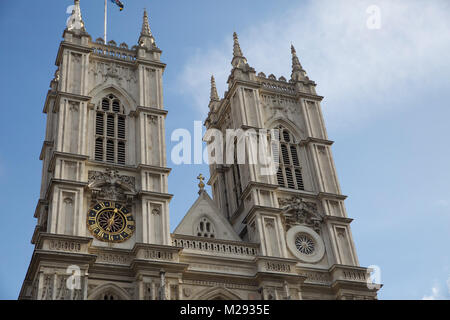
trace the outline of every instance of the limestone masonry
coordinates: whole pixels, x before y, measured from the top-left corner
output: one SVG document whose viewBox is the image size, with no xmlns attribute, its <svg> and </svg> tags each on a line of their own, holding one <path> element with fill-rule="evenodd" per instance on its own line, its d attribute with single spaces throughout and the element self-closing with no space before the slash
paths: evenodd
<svg viewBox="0 0 450 320">
<path fill-rule="evenodd" d="M 166 65 L 159 60 L 162 52 L 157 46 L 145 12 L 138 44 L 130 48 L 124 43 L 93 41 L 86 31 L 79 4 L 76 0 L 73 14 L 63 35 L 55 63 L 57 68 L 48 92 L 43 111 L 47 116 L 46 134 L 40 157 L 43 163 L 41 191 L 34 216 L 38 221 L 31 241 L 35 247 L 19 299 L 132 299 L 144 300 L 175 299 L 377 299 L 377 290 L 367 285 L 368 270 L 359 264 L 346 211 L 337 176 L 320 106 L 322 97 L 316 94 L 315 82 L 310 80 L 292 47 L 292 73 L 290 79 L 257 73 L 247 62 L 235 33 L 231 72 L 224 98 L 218 97 L 214 77 L 211 82 L 211 98 L 205 126 L 224 132 L 228 129 L 280 129 L 279 171 L 272 175 L 261 175 L 258 164 L 211 164 L 208 184 L 212 187 L 212 198 L 205 192 L 201 176 L 199 195 L 174 232 L 170 234 L 168 180 L 171 169 L 166 167 L 165 118 L 162 77 Z"/>
</svg>

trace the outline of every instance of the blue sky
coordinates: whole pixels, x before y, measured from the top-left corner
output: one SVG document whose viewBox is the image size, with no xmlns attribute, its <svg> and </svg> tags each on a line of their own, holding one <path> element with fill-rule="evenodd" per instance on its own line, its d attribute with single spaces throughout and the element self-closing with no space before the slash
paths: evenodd
<svg viewBox="0 0 450 320">
<path fill-rule="evenodd" d="M 238 32 L 242 49 L 252 67 L 267 74 L 290 77 L 290 43 L 294 44 L 301 62 L 311 78 L 317 82 L 317 92 L 325 97 L 322 106 L 330 140 L 334 140 L 333 153 L 343 193 L 349 196 L 346 202 L 348 214 L 353 219 L 352 228 L 361 266 L 379 265 L 384 288 L 380 292 L 379 299 L 450 299 L 450 171 L 449 124 L 450 114 L 450 3 L 444 0 L 424 1 L 408 0 L 386 1 L 309 1 L 211 0 L 174 1 L 124 0 L 125 9 L 122 13 L 110 5 L 108 38 L 134 45 L 138 39 L 144 6 L 149 10 L 151 28 L 167 66 L 164 78 L 165 106 L 169 113 L 166 124 L 168 155 L 174 144 L 170 142 L 170 133 L 177 128 L 193 129 L 194 120 L 203 120 L 207 111 L 210 75 L 214 72 L 220 95 L 224 92 L 232 54 L 232 31 Z M 0 35 L 3 43 L 0 62 L 1 111 L 0 130 L 0 197 L 3 208 L 3 239 L 0 243 L 0 299 L 16 299 L 32 254 L 31 237 L 35 224 L 33 214 L 38 199 L 42 164 L 38 159 L 44 135 L 45 117 L 42 110 L 48 86 L 55 70 L 54 62 L 67 17 L 66 10 L 72 0 L 25 1 L 0 1 Z M 197 197 L 196 177 L 200 172 L 209 175 L 206 165 L 171 165 L 173 169 L 169 181 L 169 192 L 175 195 L 170 207 L 172 231 Z M 103 35 L 103 0 L 81 0 L 82 11 L 87 30 L 94 39 Z M 369 30 L 366 25 L 368 5 L 378 5 L 381 15 L 381 29 Z"/>
</svg>

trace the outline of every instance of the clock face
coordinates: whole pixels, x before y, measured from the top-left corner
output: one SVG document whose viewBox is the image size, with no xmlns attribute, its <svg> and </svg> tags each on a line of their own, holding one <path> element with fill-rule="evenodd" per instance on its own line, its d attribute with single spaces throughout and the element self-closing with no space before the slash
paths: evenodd
<svg viewBox="0 0 450 320">
<path fill-rule="evenodd" d="M 107 242 L 123 242 L 131 237 L 135 229 L 135 221 L 129 210 L 120 204 L 114 202 L 106 201 L 104 202 L 99 202 L 89 210 L 87 218 L 87 223 L 89 231 L 98 239 Z"/>
</svg>

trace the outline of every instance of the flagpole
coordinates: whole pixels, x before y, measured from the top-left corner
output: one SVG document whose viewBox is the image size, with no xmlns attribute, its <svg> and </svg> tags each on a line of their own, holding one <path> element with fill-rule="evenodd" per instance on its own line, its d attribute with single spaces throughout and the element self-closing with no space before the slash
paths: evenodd
<svg viewBox="0 0 450 320">
<path fill-rule="evenodd" d="M 104 41 L 106 45 L 107 42 L 107 0 L 105 0 L 104 3 L 105 3 L 104 8 Z"/>
</svg>

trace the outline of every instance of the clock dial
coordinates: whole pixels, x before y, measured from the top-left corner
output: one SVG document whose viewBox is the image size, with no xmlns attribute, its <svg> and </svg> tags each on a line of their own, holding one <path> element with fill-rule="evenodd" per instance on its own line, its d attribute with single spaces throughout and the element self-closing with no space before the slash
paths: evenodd
<svg viewBox="0 0 450 320">
<path fill-rule="evenodd" d="M 88 211 L 87 220 L 88 229 L 99 240 L 107 242 L 123 242 L 131 237 L 135 229 L 135 222 L 131 213 L 125 207 L 118 203 L 104 201 L 106 202 L 100 202 L 95 205 Z"/>
</svg>

